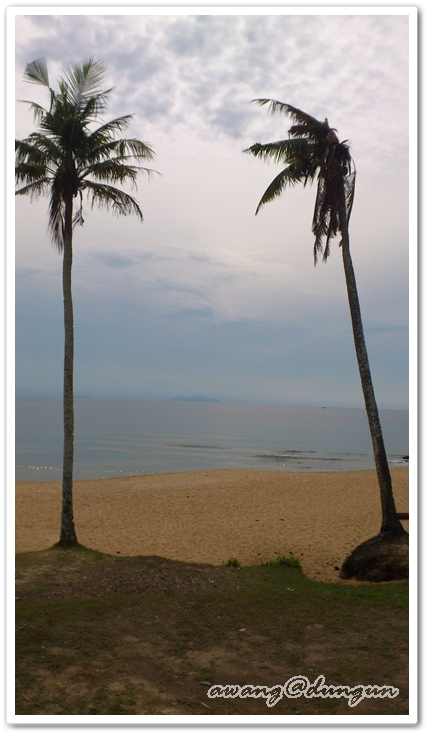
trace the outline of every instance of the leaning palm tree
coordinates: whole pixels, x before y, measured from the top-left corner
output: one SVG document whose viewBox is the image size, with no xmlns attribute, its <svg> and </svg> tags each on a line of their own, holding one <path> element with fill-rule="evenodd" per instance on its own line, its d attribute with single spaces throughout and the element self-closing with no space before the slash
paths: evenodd
<svg viewBox="0 0 430 736">
<path fill-rule="evenodd" d="M 105 72 L 104 64 L 91 58 L 85 63 L 68 68 L 58 82 L 58 90 L 51 89 L 45 59 L 37 59 L 26 66 L 24 77 L 26 81 L 46 87 L 49 91 L 49 107 L 45 108 L 34 102 L 29 102 L 38 129 L 23 140 L 15 141 L 17 195 L 29 195 L 31 200 L 45 194 L 49 196 L 48 228 L 53 242 L 63 257 L 63 291 L 65 342 L 64 360 L 63 415 L 64 432 L 61 525 L 59 545 L 74 545 L 78 543 L 73 518 L 74 401 L 73 396 L 74 339 L 72 293 L 71 282 L 73 229 L 78 224 L 83 225 L 83 194 L 89 199 L 90 204 L 103 207 L 117 215 L 135 214 L 142 220 L 142 213 L 137 200 L 114 185 L 130 183 L 135 186 L 139 171 L 144 170 L 149 174 L 151 170 L 138 165 L 141 161 L 153 159 L 154 151 L 139 139 L 116 138 L 117 134 L 128 128 L 132 115 L 126 115 L 103 123 L 101 116 L 106 110 L 110 89 L 102 89 Z"/>
<path fill-rule="evenodd" d="M 362 573 L 369 578 L 376 573 L 363 569 L 379 567 L 377 574 L 385 576 L 392 574 L 382 570 L 383 564 L 377 552 L 378 561 L 369 561 L 369 549 L 374 550 L 396 539 L 406 540 L 407 536 L 397 514 L 392 488 L 392 483 L 372 381 L 362 322 L 355 276 L 350 252 L 349 223 L 354 197 L 356 172 L 347 141 L 340 142 L 334 129 L 330 127 L 327 119 L 321 122 L 293 106 L 269 99 L 256 99 L 259 105 L 269 104 L 272 114 L 279 112 L 289 116 L 294 123 L 288 132 L 288 139 L 265 144 L 256 143 L 245 151 L 261 159 L 283 164 L 285 168 L 276 176 L 263 195 L 256 210 L 256 215 L 261 207 L 281 194 L 287 186 L 301 183 L 305 186 L 317 179 L 317 191 L 312 226 L 314 237 L 314 264 L 320 254 L 325 262 L 330 254 L 330 242 L 339 233 L 357 359 L 372 442 L 382 507 L 382 522 L 379 535 L 358 548 L 359 552 L 345 562 L 341 571 L 341 576 L 352 577 Z M 364 553 L 366 560 L 359 563 L 353 562 Z"/>
</svg>

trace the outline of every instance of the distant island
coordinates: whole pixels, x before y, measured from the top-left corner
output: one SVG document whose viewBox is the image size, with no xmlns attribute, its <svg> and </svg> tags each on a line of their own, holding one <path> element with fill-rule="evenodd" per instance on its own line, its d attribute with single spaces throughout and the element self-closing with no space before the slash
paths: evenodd
<svg viewBox="0 0 430 736">
<path fill-rule="evenodd" d="M 183 396 L 178 395 L 171 399 L 170 400 L 170 401 L 195 402 L 218 403 L 222 403 L 216 398 L 209 398 L 202 396 L 192 396 L 187 398 Z"/>
</svg>

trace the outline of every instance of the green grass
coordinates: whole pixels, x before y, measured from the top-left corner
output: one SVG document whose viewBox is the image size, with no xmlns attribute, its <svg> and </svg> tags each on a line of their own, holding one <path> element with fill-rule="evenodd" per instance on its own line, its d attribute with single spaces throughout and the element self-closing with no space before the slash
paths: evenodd
<svg viewBox="0 0 430 736">
<path fill-rule="evenodd" d="M 16 713 L 21 714 L 195 714 L 218 715 L 261 714 L 407 714 L 408 588 L 406 583 L 371 585 L 326 584 L 307 580 L 300 568 L 279 564 L 243 568 L 232 566 L 218 568 L 177 563 L 157 558 L 117 558 L 82 549 L 73 551 L 52 550 L 17 556 L 16 649 Z M 401 689 L 398 699 L 365 700 L 352 710 L 344 699 L 283 699 L 272 709 L 259 699 L 207 699 L 205 681 L 214 684 L 281 684 L 294 675 L 305 675 L 312 681 L 321 673 L 329 684 L 389 684 Z"/>
<path fill-rule="evenodd" d="M 229 558 L 227 562 L 225 564 L 226 567 L 231 567 L 240 568 L 240 564 L 237 558 L 233 557 L 231 558 Z"/>
<path fill-rule="evenodd" d="M 279 555 L 275 560 L 271 560 L 266 563 L 262 563 L 262 565 L 277 565 L 289 567 L 300 568 L 301 566 L 300 561 L 296 557 L 292 556 L 283 556 Z"/>
</svg>

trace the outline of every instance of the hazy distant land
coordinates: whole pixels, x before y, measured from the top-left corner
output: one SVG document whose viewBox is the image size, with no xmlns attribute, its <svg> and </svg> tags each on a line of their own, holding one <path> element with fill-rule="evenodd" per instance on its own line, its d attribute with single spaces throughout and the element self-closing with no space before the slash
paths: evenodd
<svg viewBox="0 0 430 736">
<path fill-rule="evenodd" d="M 178 401 L 185 402 L 183 401 L 194 402 L 201 402 L 218 403 L 222 403 L 216 398 L 208 398 L 204 396 L 192 396 L 187 398 L 183 396 L 178 395 L 169 400 L 171 401 Z"/>
</svg>

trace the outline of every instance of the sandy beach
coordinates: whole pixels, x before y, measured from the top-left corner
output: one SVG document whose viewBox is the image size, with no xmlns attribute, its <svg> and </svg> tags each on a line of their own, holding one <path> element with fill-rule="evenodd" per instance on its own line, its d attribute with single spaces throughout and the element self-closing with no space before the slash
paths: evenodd
<svg viewBox="0 0 430 736">
<path fill-rule="evenodd" d="M 339 580 L 337 570 L 353 547 L 379 532 L 381 514 L 376 472 L 371 470 L 329 473 L 300 473 L 235 470 L 226 469 L 79 481 L 74 483 L 74 511 L 76 531 L 79 543 L 102 552 L 123 555 L 156 555 L 177 560 L 221 565 L 234 556 L 243 565 L 260 564 L 281 555 L 294 555 L 300 559 L 305 574 L 313 579 L 330 582 Z M 48 548 L 58 541 L 61 503 L 61 482 L 17 482 L 16 487 L 16 549 L 17 553 Z M 408 467 L 392 469 L 393 488 L 398 512 L 408 512 Z M 408 521 L 402 522 L 408 531 Z"/>
</svg>

